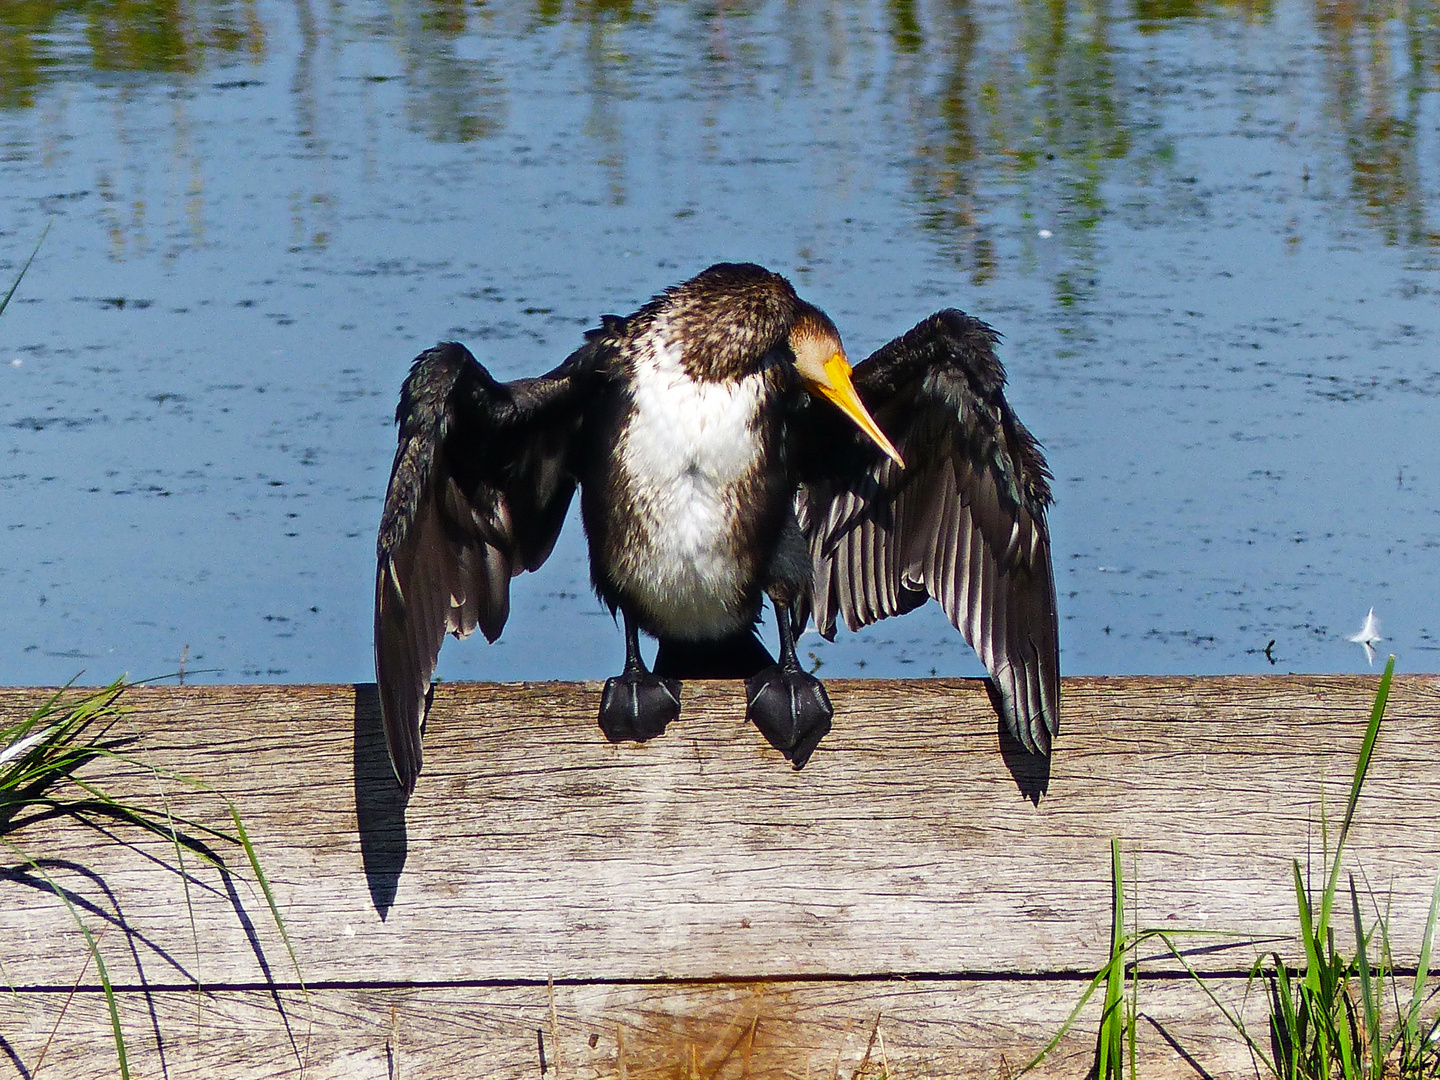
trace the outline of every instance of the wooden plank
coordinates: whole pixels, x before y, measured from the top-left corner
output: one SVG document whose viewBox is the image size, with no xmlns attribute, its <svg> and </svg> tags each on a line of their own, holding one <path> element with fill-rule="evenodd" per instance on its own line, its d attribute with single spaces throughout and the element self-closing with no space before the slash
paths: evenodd
<svg viewBox="0 0 1440 1080">
<path fill-rule="evenodd" d="M 1048 778 L 1026 754 L 1003 749 L 992 709 L 977 682 L 832 682 L 837 725 L 803 773 L 793 773 L 744 720 L 740 687 L 720 682 L 687 685 L 684 718 L 664 737 L 643 746 L 606 744 L 595 726 L 599 684 L 443 685 L 436 694 L 420 788 L 402 809 L 383 757 L 373 688 L 245 686 L 135 690 L 130 719 L 141 752 L 160 769 L 199 777 L 237 803 L 255 840 L 310 984 L 439 985 L 469 980 L 608 980 L 1010 974 L 1094 971 L 1109 945 L 1109 838 L 1122 838 L 1137 917 L 1150 925 L 1244 931 L 1247 941 L 1196 957 L 1211 969 L 1245 969 L 1262 948 L 1294 954 L 1290 859 L 1319 864 L 1322 805 L 1338 821 L 1376 679 L 1375 678 L 1073 679 L 1065 681 L 1065 727 Z M 294 986 L 283 948 L 253 882 L 200 871 L 191 892 L 193 935 L 179 879 L 159 868 L 174 855 L 163 843 L 124 848 L 92 830 L 53 821 L 24 828 L 15 840 L 51 860 L 48 873 L 88 909 L 121 985 Z M 1440 745 L 1440 679 L 1400 677 L 1354 832 L 1352 861 L 1388 907 L 1398 960 L 1413 961 L 1440 855 L 1440 787 L 1432 780 Z M 87 961 L 73 918 L 32 871 L 14 866 L 0 877 L 0 932 L 8 981 L 19 987 L 70 987 Z M 226 824 L 217 800 L 156 776 L 95 765 L 114 791 L 152 798 L 163 787 L 175 811 Z M 6 691 L 0 707 L 21 708 L 37 691 Z"/>
<path fill-rule="evenodd" d="M 555 986 L 553 1018 L 547 987 L 467 987 L 262 992 L 122 994 L 121 1007 L 132 1076 L 186 1080 L 302 1077 L 306 1080 L 390 1080 L 397 1077 L 547 1077 L 551 1080 L 726 1080 L 743 1078 L 1000 1078 L 1012 1076 L 1058 1032 L 1084 987 L 1074 981 L 920 981 L 916 982 Z M 112 1078 L 116 1073 L 108 1014 L 99 994 L 0 996 L 0 1077 Z M 1146 1080 L 1254 1077 L 1244 1045 L 1223 1027 L 1199 990 L 1185 981 L 1146 982 L 1141 986 L 1138 1060 Z M 1100 1011 L 1096 999 L 1071 1034 L 1031 1076 L 1071 1080 L 1089 1069 Z M 1258 1033 L 1265 1034 L 1263 1001 L 1253 994 L 1246 1013 Z M 1237 980 L 1221 980 L 1220 995 L 1233 1006 L 1245 997 Z"/>
</svg>

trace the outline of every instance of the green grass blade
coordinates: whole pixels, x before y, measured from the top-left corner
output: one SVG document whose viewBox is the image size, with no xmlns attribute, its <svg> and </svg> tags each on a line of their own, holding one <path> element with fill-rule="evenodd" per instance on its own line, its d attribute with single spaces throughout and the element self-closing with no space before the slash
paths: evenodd
<svg viewBox="0 0 1440 1080">
<path fill-rule="evenodd" d="M 1098 1046 L 1097 1067 L 1100 1080 L 1113 1080 L 1121 1075 L 1118 1055 L 1123 1043 L 1123 1018 L 1116 1019 L 1124 983 L 1124 955 L 1140 942 L 1159 933 L 1149 930 L 1133 939 L 1125 937 L 1123 926 L 1124 908 L 1118 841 L 1112 839 L 1112 883 L 1113 895 L 1110 957 L 1093 978 L 1058 1030 L 1041 1050 L 1016 1073 L 1017 1077 L 1033 1071 L 1054 1050 L 1075 1024 L 1084 1008 L 1103 983 L 1106 989 Z M 1118 1022 L 1121 1026 L 1118 1036 L 1113 1026 Z M 1117 983 L 1117 957 L 1119 958 Z"/>
<path fill-rule="evenodd" d="M 89 928 L 80 919 L 69 899 L 65 898 L 66 904 L 70 909 L 82 931 L 96 964 L 109 1014 L 121 1080 L 129 1080 L 130 1076 L 125 1042 L 119 1017 L 117 1003 L 106 965 L 97 943 Z"/>
<path fill-rule="evenodd" d="M 1129 1066 L 1129 1080 L 1137 1080 L 1137 1057 L 1136 1053 L 1138 1006 L 1139 975 L 1138 958 L 1131 971 L 1131 994 L 1126 1012 L 1126 1022 L 1127 1044 L 1126 1049 Z"/>
<path fill-rule="evenodd" d="M 1387 704 L 1395 667 L 1395 657 L 1391 655 L 1382 674 L 1353 778 L 1346 812 L 1340 831 L 1339 844 L 1343 845 L 1351 824 L 1374 748 Z"/>
<path fill-rule="evenodd" d="M 1356 949 L 1356 965 L 1359 971 L 1361 986 L 1361 1001 L 1364 1030 L 1369 1051 L 1371 1075 L 1379 1078 L 1383 1061 L 1383 1049 L 1380 1033 L 1380 1006 L 1373 983 L 1371 967 L 1369 963 L 1367 945 L 1354 876 L 1349 878 Z"/>
<path fill-rule="evenodd" d="M 199 975 L 201 968 L 201 959 L 198 930 L 196 922 L 191 891 L 191 878 L 185 864 L 184 851 L 185 845 L 181 843 L 175 820 L 171 812 L 169 801 L 162 786 L 159 792 L 169 835 L 178 866 L 178 871 L 184 891 L 186 907 L 191 931 L 196 965 L 196 990 L 203 989 Z M 158 783 L 160 772 L 151 765 L 150 770 Z"/>
<path fill-rule="evenodd" d="M 1101 1070 L 1101 1075 L 1119 1080 L 1121 1074 L 1123 1039 L 1123 1018 L 1120 1007 L 1124 988 L 1124 915 L 1123 878 L 1118 839 L 1112 838 L 1111 846 L 1112 864 L 1112 916 L 1110 958 L 1107 976 L 1104 1021 L 1104 1026 L 1110 1051 L 1110 1071 Z"/>
<path fill-rule="evenodd" d="M 21 270 L 15 281 L 0 302 L 0 315 L 3 313 L 41 247 L 54 219 L 50 218 L 47 222 L 43 231 L 34 249 Z"/>
<path fill-rule="evenodd" d="M 1298 1061 L 1303 1043 L 1302 1025 L 1288 969 L 1279 955 L 1274 953 L 1276 967 L 1274 988 L 1279 1007 L 1279 1021 L 1283 1036 L 1282 1046 L 1287 1056 L 1281 1064 L 1286 1080 L 1290 1080 L 1298 1074 Z M 1276 1020 L 1272 1010 L 1272 1024 Z"/>
<path fill-rule="evenodd" d="M 1123 877 L 1118 839 L 1112 839 L 1112 919 L 1110 956 L 1106 971 L 1106 990 L 1101 1023 L 1097 1075 L 1103 1080 L 1123 1080 L 1123 1054 L 1125 1031 L 1123 1008 L 1125 939 L 1124 925 Z"/>
<path fill-rule="evenodd" d="M 1304 886 L 1298 860 L 1292 860 L 1292 864 L 1298 911 L 1301 927 L 1301 934 L 1306 956 L 1306 970 L 1303 986 L 1318 993 L 1320 976 L 1319 943 L 1315 936 L 1311 907 Z"/>
<path fill-rule="evenodd" d="M 1404 1017 L 1404 1026 L 1407 1045 L 1415 1045 L 1418 1040 L 1418 1022 L 1425 995 L 1437 917 L 1440 912 L 1440 876 L 1437 876 L 1423 937 L 1410 1005 Z"/>
<path fill-rule="evenodd" d="M 1261 1061 L 1277 1079 L 1281 1077 L 1278 1066 L 1248 1032 L 1242 1017 L 1220 1001 L 1205 979 L 1186 959 L 1172 939 L 1169 933 L 1164 931 L 1147 931 L 1135 944 L 1150 936 L 1157 938 L 1165 945 L 1173 957 L 1182 967 L 1247 1045 L 1253 1056 Z M 1259 967 L 1261 961 L 1257 961 L 1252 973 Z"/>
<path fill-rule="evenodd" d="M 1017 1078 L 1036 1069 L 1062 1040 L 1075 1024 L 1085 1006 L 1106 978 L 1108 971 L 1108 965 L 1094 976 L 1080 998 L 1056 1033 L 1036 1055 L 1015 1074 Z"/>
<path fill-rule="evenodd" d="M 1335 1042 L 1338 1050 L 1341 1075 L 1346 1080 L 1360 1080 L 1360 1074 L 1357 1068 L 1353 1038 L 1353 1024 L 1346 1022 L 1344 1017 L 1341 1022 L 1335 1025 Z"/>
<path fill-rule="evenodd" d="M 298 960 L 276 902 L 273 892 L 235 805 L 227 800 L 226 802 L 239 839 L 253 873 L 261 888 L 273 919 L 281 936 L 295 971 L 302 992 L 307 992 Z"/>
<path fill-rule="evenodd" d="M 32 807 L 46 805 L 47 790 L 72 777 L 73 771 L 112 744 L 103 742 L 119 712 L 114 703 L 124 685 L 121 679 L 111 685 L 89 693 L 76 700 L 64 700 L 69 684 L 57 691 L 26 717 L 0 727 L 0 802 L 0 835 L 17 828 L 16 815 Z"/>
<path fill-rule="evenodd" d="M 1337 839 L 1327 887 L 1322 899 L 1319 927 L 1322 937 L 1329 924 L 1329 918 L 1341 868 L 1341 858 L 1371 759 L 1388 699 L 1395 667 L 1395 657 L 1391 655 L 1382 674 L 1353 777 L 1345 813 Z"/>
<path fill-rule="evenodd" d="M 53 893 L 61 899 L 84 936 L 90 953 L 96 964 L 109 1014 L 121 1080 L 130 1080 L 125 1043 L 112 983 L 97 941 L 66 893 L 36 860 L 28 856 L 9 839 L 0 836 L 0 840 L 30 867 L 42 876 Z"/>
</svg>

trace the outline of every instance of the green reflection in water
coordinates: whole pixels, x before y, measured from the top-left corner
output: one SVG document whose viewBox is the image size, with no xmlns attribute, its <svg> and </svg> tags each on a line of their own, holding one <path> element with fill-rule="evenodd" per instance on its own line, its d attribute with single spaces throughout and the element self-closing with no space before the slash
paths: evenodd
<svg viewBox="0 0 1440 1080">
<path fill-rule="evenodd" d="M 943 60 L 935 93 L 916 95 L 911 105 L 919 135 L 914 179 L 925 225 L 958 263 L 968 267 L 977 285 L 989 280 L 997 270 L 994 246 L 984 227 L 984 208 L 993 200 L 978 189 L 986 181 L 1019 186 L 1026 194 L 1025 203 L 1056 206 L 1078 271 L 1060 276 L 1056 299 L 1067 305 L 1079 296 L 1075 280 L 1089 280 L 1092 242 L 1084 235 L 1104 214 L 1100 188 L 1111 163 L 1130 153 L 1129 121 L 1124 101 L 1115 88 L 1111 18 L 1100 0 L 1019 0 L 1016 46 L 985 47 L 985 26 L 964 0 L 957 0 L 938 12 L 925 54 Z M 1038 172 L 1043 171 L 1056 190 L 1040 192 Z M 905 33 L 897 19 L 892 35 Z"/>
<path fill-rule="evenodd" d="M 1440 13 L 1435 0 L 1383 0 L 1363 3 L 1344 0 L 1315 4 L 1316 21 L 1322 37 L 1330 111 L 1344 135 L 1352 188 L 1366 218 L 1378 227 L 1390 244 L 1440 246 L 1440 230 L 1427 219 L 1421 169 L 1422 135 L 1419 114 L 1423 93 L 1435 91 L 1440 78 Z"/>
<path fill-rule="evenodd" d="M 924 44 L 924 35 L 916 10 L 914 0 L 890 0 L 889 7 L 891 40 L 897 51 L 902 54 L 914 54 L 919 52 Z"/>
<path fill-rule="evenodd" d="M 644 21 L 650 17 L 650 5 L 629 0 L 583 0 L 568 3 L 563 0 L 537 0 L 533 5 L 535 20 L 542 25 L 553 25 L 565 21 L 581 24 L 614 24 L 621 25 L 637 20 Z"/>
<path fill-rule="evenodd" d="M 1092 262 L 1089 235 L 1107 212 L 1103 186 L 1122 160 L 1155 173 L 1174 150 L 1148 105 L 1116 76 L 1126 62 L 1118 30 L 1132 24 L 1147 39 L 1203 21 L 1232 23 L 1242 35 L 1273 22 L 1272 0 L 1131 0 L 1125 9 L 1111 0 L 1018 0 L 1008 9 L 979 9 L 966 0 L 882 0 L 881 19 L 888 56 L 859 41 L 851 9 L 788 3 L 776 11 L 800 80 L 833 79 L 847 57 L 855 84 L 889 77 L 905 107 L 913 148 L 909 166 L 922 224 L 949 258 L 983 283 L 998 271 L 991 217 L 998 186 L 1020 191 L 1023 205 L 1055 207 L 1071 266 L 1057 278 L 1057 298 L 1064 304 L 1082 298 Z M 311 66 L 328 40 L 359 35 L 389 40 L 402 64 L 410 122 L 438 142 L 462 142 L 490 137 L 505 127 L 506 89 L 496 61 L 464 57 L 459 40 L 469 33 L 524 33 L 559 24 L 578 26 L 591 112 L 584 133 L 598 144 L 613 203 L 625 202 L 625 138 L 617 103 L 635 93 L 646 49 L 693 53 L 685 69 L 702 82 L 702 108 L 753 88 L 751 65 L 763 33 L 758 0 L 717 0 L 681 8 L 700 30 L 657 45 L 634 28 L 654 22 L 659 0 L 542 0 L 506 5 L 464 0 L 395 0 L 369 6 L 349 0 L 294 0 L 303 41 L 294 90 L 312 139 L 324 138 Z M 1436 0 L 1315 0 L 1310 21 L 1321 47 L 1327 115 L 1338 136 L 1334 144 L 1359 210 L 1390 244 L 1440 248 L 1440 232 L 1426 206 L 1434 188 L 1421 109 L 1440 83 L 1440 25 Z M 47 84 L 86 79 L 93 72 L 149 73 L 162 78 L 197 75 L 213 63 L 266 58 L 267 30 L 256 0 L 8 0 L 0 5 L 0 109 L 29 109 Z"/>
<path fill-rule="evenodd" d="M 1222 14 L 1239 15 L 1247 19 L 1269 19 L 1273 13 L 1272 0 L 1133 0 L 1132 13 L 1137 26 L 1142 33 L 1153 33 L 1165 29 L 1167 24 L 1177 20 L 1194 19 Z"/>
<path fill-rule="evenodd" d="M 48 82 L 83 70 L 189 74 L 202 70 L 208 53 L 247 53 L 258 60 L 264 53 L 264 30 L 253 0 L 9 0 L 0 6 L 0 109 L 34 106 L 37 91 Z"/>
</svg>

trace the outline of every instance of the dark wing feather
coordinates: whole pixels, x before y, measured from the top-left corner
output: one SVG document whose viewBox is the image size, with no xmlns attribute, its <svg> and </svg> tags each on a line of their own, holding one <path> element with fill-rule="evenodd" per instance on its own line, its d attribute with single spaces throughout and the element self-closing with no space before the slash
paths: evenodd
<svg viewBox="0 0 1440 1080">
<path fill-rule="evenodd" d="M 1006 723 L 1018 740 L 1033 752 L 1048 752 L 1059 723 L 1058 626 L 1046 509 L 1050 502 L 1049 473 L 1038 445 L 1003 399 L 1004 371 L 993 349 L 997 336 L 986 324 L 949 309 L 930 317 L 856 367 L 854 377 L 859 394 L 907 462 L 902 470 L 833 410 L 817 402 L 805 411 L 797 443 L 803 484 L 797 497 L 797 513 L 810 544 L 815 573 L 812 601 L 817 629 L 831 639 L 839 616 L 853 630 L 936 599 L 991 673 Z"/>
<path fill-rule="evenodd" d="M 576 485 L 568 460 L 579 423 L 594 346 L 588 344 L 548 375 L 505 383 L 495 381 L 462 345 L 447 342 L 420 354 L 404 384 L 396 417 L 400 431 L 379 532 L 375 611 L 376 672 L 386 737 L 397 779 L 408 792 L 421 771 L 421 734 L 437 656 L 446 631 L 463 638 L 478 626 L 490 642 L 498 638 L 508 617 L 510 577 L 540 567 L 553 548 Z"/>
</svg>

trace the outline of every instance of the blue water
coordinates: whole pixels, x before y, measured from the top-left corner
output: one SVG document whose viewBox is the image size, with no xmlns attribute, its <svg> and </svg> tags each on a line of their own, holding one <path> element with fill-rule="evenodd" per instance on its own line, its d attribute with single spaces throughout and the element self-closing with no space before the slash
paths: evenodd
<svg viewBox="0 0 1440 1080">
<path fill-rule="evenodd" d="M 1244 10 L 1082 4 L 654 5 L 612 8 L 258 0 L 252 7 L 191 3 L 179 53 L 102 58 L 79 12 L 62 12 L 32 36 L 40 75 L 0 85 L 0 281 L 7 288 L 48 221 L 54 222 L 0 327 L 0 680 L 37 683 L 186 672 L 195 681 L 368 681 L 375 530 L 394 443 L 392 411 L 409 359 L 438 338 L 462 339 L 502 378 L 551 367 L 603 312 L 629 312 L 658 290 L 719 259 L 754 259 L 782 272 L 834 318 L 858 357 L 941 306 L 960 306 L 1001 330 L 1012 404 L 1044 444 L 1056 477 L 1052 526 L 1066 673 L 1367 670 L 1353 634 L 1372 604 L 1402 671 L 1437 669 L 1440 556 L 1440 223 L 1440 31 L 1433 3 L 1377 9 L 1350 25 L 1300 3 Z M 444 678 L 603 678 L 621 665 L 622 639 L 590 592 L 579 523 L 573 520 L 548 565 L 514 583 L 514 615 L 499 644 L 447 642 L 439 669 Z M 804 638 L 826 675 L 979 674 L 980 666 L 934 606 L 830 643 Z"/>
</svg>

